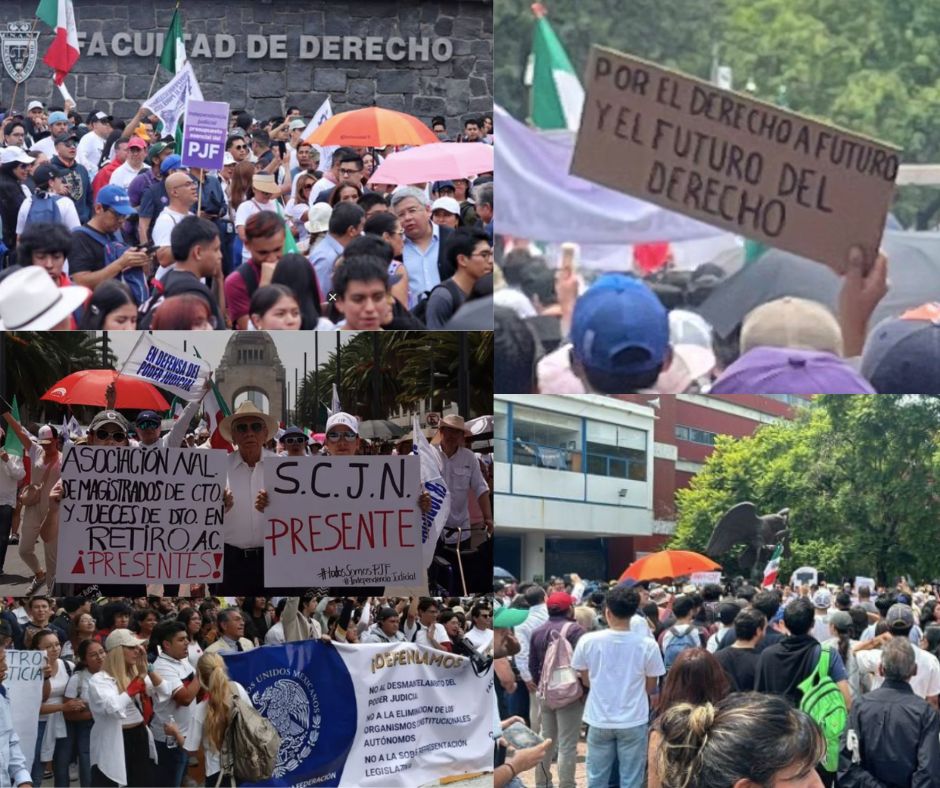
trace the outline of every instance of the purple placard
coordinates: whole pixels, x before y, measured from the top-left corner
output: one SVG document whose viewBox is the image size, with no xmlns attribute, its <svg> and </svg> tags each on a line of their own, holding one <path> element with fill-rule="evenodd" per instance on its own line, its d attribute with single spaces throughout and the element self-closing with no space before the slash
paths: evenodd
<svg viewBox="0 0 940 788">
<path fill-rule="evenodd" d="M 213 102 L 189 100 L 186 107 L 185 121 L 182 146 L 182 165 L 214 170 L 221 169 L 223 164 L 229 119 L 229 104 L 224 102 Z"/>
</svg>

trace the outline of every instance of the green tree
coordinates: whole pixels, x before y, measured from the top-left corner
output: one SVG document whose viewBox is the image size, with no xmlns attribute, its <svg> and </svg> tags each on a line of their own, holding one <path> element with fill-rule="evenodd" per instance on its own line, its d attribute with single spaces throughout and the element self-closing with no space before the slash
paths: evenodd
<svg viewBox="0 0 940 788">
<path fill-rule="evenodd" d="M 937 474 L 940 464 L 937 441 L 940 436 L 940 401 L 933 398 L 882 396 L 820 396 L 800 412 L 795 420 L 763 427 L 747 439 L 720 438 L 704 468 L 676 498 L 679 513 L 676 533 L 670 546 L 702 550 L 721 515 L 735 503 L 751 499 L 762 514 L 790 507 L 792 557 L 781 566 L 784 576 L 800 565 L 812 565 L 834 577 L 874 574 L 882 582 L 904 573 L 919 578 L 932 578 L 936 573 L 932 552 L 923 548 L 937 540 Z M 726 572 L 736 573 L 739 548 L 722 562 Z"/>
</svg>

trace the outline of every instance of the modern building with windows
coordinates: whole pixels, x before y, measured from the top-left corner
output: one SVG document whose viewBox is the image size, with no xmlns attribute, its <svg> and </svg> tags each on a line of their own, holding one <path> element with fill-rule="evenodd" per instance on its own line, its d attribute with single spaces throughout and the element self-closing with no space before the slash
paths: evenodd
<svg viewBox="0 0 940 788">
<path fill-rule="evenodd" d="M 495 476 L 494 501 L 496 532 L 495 563 L 523 580 L 573 572 L 592 579 L 617 577 L 634 559 L 659 548 L 675 530 L 675 494 L 701 469 L 719 433 L 745 438 L 765 423 L 791 417 L 803 399 L 789 396 L 627 395 L 617 398 L 600 395 L 496 395 L 495 400 Z"/>
</svg>

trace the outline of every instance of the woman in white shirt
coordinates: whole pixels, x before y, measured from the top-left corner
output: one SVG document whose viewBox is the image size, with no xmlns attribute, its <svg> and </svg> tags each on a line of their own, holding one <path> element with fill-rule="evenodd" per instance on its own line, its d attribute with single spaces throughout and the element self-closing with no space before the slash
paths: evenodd
<svg viewBox="0 0 940 788">
<path fill-rule="evenodd" d="M 152 715 L 152 698 L 165 699 L 169 697 L 169 686 L 148 664 L 143 642 L 127 629 L 114 629 L 105 640 L 106 656 L 103 669 L 92 676 L 88 684 L 88 702 L 94 721 L 91 736 L 90 754 L 93 784 L 97 786 L 151 786 L 155 784 L 156 748 L 147 723 Z"/>
<path fill-rule="evenodd" d="M 63 711 L 76 711 L 81 705 L 76 701 L 66 701 L 64 695 L 72 667 L 60 658 L 61 646 L 58 636 L 53 631 L 44 629 L 35 633 L 30 644 L 32 649 L 44 651 L 46 655 L 46 664 L 44 668 L 43 699 L 40 709 L 38 731 L 32 771 L 33 785 L 41 785 L 44 770 L 43 763 L 53 762 L 54 785 L 68 786 L 69 782 L 70 743 Z"/>
<path fill-rule="evenodd" d="M 88 684 L 92 676 L 102 669 L 106 653 L 103 646 L 95 640 L 82 640 L 77 649 L 78 660 L 75 670 L 69 680 L 65 690 L 66 701 L 76 700 L 81 703 L 81 711 L 64 712 L 68 727 L 72 756 L 77 755 L 79 766 L 79 784 L 84 788 L 91 787 L 90 735 L 93 724 L 93 718 L 88 706 Z"/>
<path fill-rule="evenodd" d="M 192 717 L 187 735 L 183 737 L 174 723 L 166 727 L 189 752 L 195 752 L 204 747 L 205 758 L 206 786 L 218 785 L 221 768 L 220 754 L 232 713 L 234 692 L 250 705 L 250 699 L 243 686 L 229 678 L 224 661 L 218 653 L 204 653 L 197 663 L 197 673 L 201 687 L 207 692 L 208 698 L 197 705 Z M 222 776 L 221 784 L 233 783 L 234 778 L 227 774 Z"/>
</svg>

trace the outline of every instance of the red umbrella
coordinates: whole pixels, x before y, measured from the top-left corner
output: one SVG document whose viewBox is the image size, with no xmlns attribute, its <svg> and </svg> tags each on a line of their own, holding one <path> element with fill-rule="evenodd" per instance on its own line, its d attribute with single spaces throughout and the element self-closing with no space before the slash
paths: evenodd
<svg viewBox="0 0 940 788">
<path fill-rule="evenodd" d="M 121 376 L 113 370 L 96 369 L 77 371 L 56 382 L 40 399 L 67 405 L 85 405 L 106 407 L 105 392 L 110 384 L 114 383 L 116 387 L 116 395 L 115 408 L 120 409 L 148 409 L 160 412 L 168 410 L 169 404 L 156 388 L 150 383 L 133 377 Z"/>
<path fill-rule="evenodd" d="M 700 572 L 720 570 L 721 566 L 707 557 L 691 551 L 675 550 L 666 550 L 643 557 L 632 563 L 619 578 L 621 582 L 627 579 L 632 579 L 638 581 L 672 579 Z"/>
<path fill-rule="evenodd" d="M 378 107 L 371 107 L 337 114 L 319 126 L 305 141 L 315 145 L 345 145 L 355 147 L 384 147 L 388 145 L 420 145 L 439 142 L 437 136 L 419 119 L 408 114 Z"/>
</svg>

